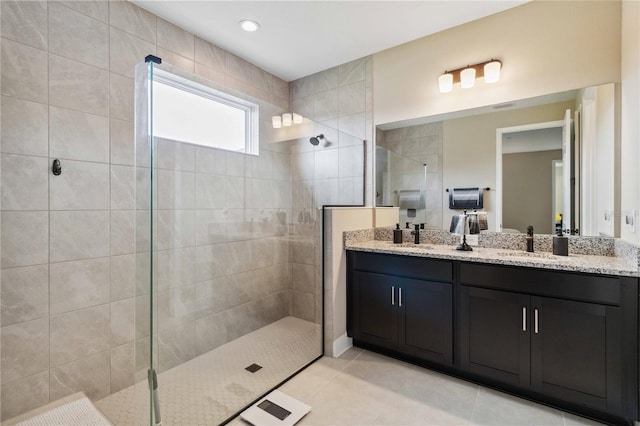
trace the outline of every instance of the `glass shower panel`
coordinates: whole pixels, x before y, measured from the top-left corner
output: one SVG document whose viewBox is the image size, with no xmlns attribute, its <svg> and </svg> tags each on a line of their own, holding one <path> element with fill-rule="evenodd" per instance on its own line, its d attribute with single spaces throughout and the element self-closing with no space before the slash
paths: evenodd
<svg viewBox="0 0 640 426">
<path fill-rule="evenodd" d="M 275 131 L 271 126 L 271 116 L 282 113 L 280 108 L 220 86 L 166 65 L 149 64 L 137 82 L 146 85 L 146 89 L 137 88 L 139 95 L 152 94 L 151 79 L 161 78 L 163 82 L 198 93 L 224 91 L 240 99 L 254 111 L 255 122 L 250 133 L 259 139 L 258 156 L 154 136 L 153 107 L 165 101 L 157 92 L 147 98 L 151 103 L 137 102 L 140 130 L 136 132 L 138 161 L 137 192 L 138 261 L 136 319 L 136 378 L 141 381 L 149 368 L 157 372 L 160 415 L 164 424 L 215 424 L 224 422 L 322 354 L 322 303 L 321 252 L 315 212 L 307 211 L 297 221 L 292 208 L 291 153 L 298 141 L 274 142 Z M 148 386 L 145 404 L 145 423 L 153 421 L 153 407 Z"/>
<path fill-rule="evenodd" d="M 135 399 L 135 424 L 152 424 L 154 420 L 153 413 L 153 394 L 150 390 L 149 379 L 154 370 L 155 346 L 155 334 L 152 318 L 155 303 L 153 279 L 154 258 L 153 254 L 154 224 L 152 217 L 155 213 L 153 208 L 155 177 L 155 163 L 154 158 L 155 144 L 153 138 L 153 76 L 155 63 L 150 61 L 136 65 L 135 100 L 135 147 L 136 171 L 135 198 L 136 202 L 135 221 L 136 236 L 135 273 L 136 294 L 135 307 L 135 345 L 134 349 L 135 369 L 135 384 L 133 388 Z"/>
</svg>

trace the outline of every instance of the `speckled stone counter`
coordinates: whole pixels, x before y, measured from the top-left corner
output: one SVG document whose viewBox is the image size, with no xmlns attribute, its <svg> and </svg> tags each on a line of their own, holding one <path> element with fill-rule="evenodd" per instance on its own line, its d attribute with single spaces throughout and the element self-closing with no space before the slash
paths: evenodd
<svg viewBox="0 0 640 426">
<path fill-rule="evenodd" d="M 344 232 L 345 249 L 349 250 L 382 253 L 507 265 L 621 276 L 639 276 L 639 249 L 636 245 L 611 238 L 593 237 L 570 237 L 569 256 L 556 256 L 551 253 L 552 235 L 539 235 L 535 237 L 535 253 L 526 253 L 526 235 L 522 234 L 482 233 L 479 237 L 479 245 L 473 247 L 473 251 L 467 252 L 455 250 L 460 238 L 445 231 L 433 230 L 421 230 L 420 237 L 421 244 L 415 245 L 408 229 L 404 231 L 403 244 L 393 244 L 392 239 L 392 228 L 378 228 Z"/>
</svg>

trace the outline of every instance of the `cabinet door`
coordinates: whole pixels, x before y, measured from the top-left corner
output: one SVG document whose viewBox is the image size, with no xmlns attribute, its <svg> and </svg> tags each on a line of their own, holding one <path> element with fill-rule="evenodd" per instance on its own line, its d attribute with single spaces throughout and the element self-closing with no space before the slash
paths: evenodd
<svg viewBox="0 0 640 426">
<path fill-rule="evenodd" d="M 354 307 L 354 326 L 353 337 L 361 341 L 377 345 L 395 348 L 398 343 L 398 316 L 397 311 L 399 283 L 396 282 L 398 278 L 381 274 L 368 273 L 356 271 L 354 275 L 355 282 Z"/>
<path fill-rule="evenodd" d="M 415 357 L 448 365 L 453 364 L 452 284 L 408 279 L 402 279 L 398 300 L 400 317 L 399 340 L 400 351 Z"/>
<path fill-rule="evenodd" d="M 502 382 L 525 387 L 529 387 L 530 377 L 530 352 L 529 331 L 530 325 L 528 313 L 529 309 L 529 296 L 509 292 L 461 286 L 460 301 L 460 359 L 461 367 L 469 372 Z"/>
<path fill-rule="evenodd" d="M 596 304 L 541 297 L 531 297 L 532 316 L 534 321 L 531 333 L 531 379 L 533 389 L 547 395 L 613 413 L 622 413 L 622 398 L 621 317 L 620 308 Z"/>
</svg>

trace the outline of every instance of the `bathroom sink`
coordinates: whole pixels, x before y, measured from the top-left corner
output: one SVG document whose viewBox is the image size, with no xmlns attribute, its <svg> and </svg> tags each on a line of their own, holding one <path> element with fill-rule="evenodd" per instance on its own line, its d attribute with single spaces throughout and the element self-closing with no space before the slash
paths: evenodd
<svg viewBox="0 0 640 426">
<path fill-rule="evenodd" d="M 388 242 L 389 246 L 392 246 L 398 248 L 405 248 L 426 249 L 432 249 L 432 247 L 426 244 L 417 244 L 410 242 L 405 242 L 398 244 L 392 242 Z"/>
<path fill-rule="evenodd" d="M 531 259 L 561 260 L 567 259 L 569 256 L 560 256 L 545 252 L 526 252 L 508 251 L 497 253 L 501 257 L 517 257 Z"/>
</svg>

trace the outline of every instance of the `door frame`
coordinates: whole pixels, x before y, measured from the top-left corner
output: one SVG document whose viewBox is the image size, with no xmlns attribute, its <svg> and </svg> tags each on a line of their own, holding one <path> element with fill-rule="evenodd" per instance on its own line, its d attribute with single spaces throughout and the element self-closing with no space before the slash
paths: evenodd
<svg viewBox="0 0 640 426">
<path fill-rule="evenodd" d="M 496 128 L 496 197 L 495 204 L 496 208 L 495 215 L 496 224 L 495 226 L 496 232 L 502 232 L 503 189 L 502 180 L 503 176 L 502 163 L 503 150 L 502 147 L 504 135 L 509 133 L 552 128 L 564 128 L 564 120 L 558 120 L 556 121 L 544 122 L 515 126 L 500 128 Z"/>
</svg>

